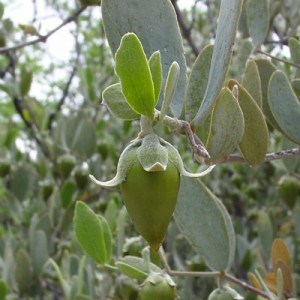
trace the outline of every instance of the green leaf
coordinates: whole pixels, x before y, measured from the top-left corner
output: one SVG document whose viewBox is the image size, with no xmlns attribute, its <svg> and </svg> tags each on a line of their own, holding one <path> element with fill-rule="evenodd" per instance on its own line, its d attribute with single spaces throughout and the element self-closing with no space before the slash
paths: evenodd
<svg viewBox="0 0 300 300">
<path fill-rule="evenodd" d="M 179 78 L 180 72 L 180 67 L 179 65 L 175 60 L 171 65 L 169 70 L 167 79 L 164 91 L 163 103 L 162 103 L 160 119 L 163 120 L 168 109 L 174 97 L 175 93 L 175 92 Z"/>
<path fill-rule="evenodd" d="M 300 101 L 300 79 L 296 79 L 292 81 L 292 87 L 299 101 Z"/>
<path fill-rule="evenodd" d="M 24 68 L 22 68 L 21 71 L 20 92 L 21 96 L 23 97 L 27 95 L 29 93 L 32 81 L 33 74 L 32 71 L 27 70 Z"/>
<path fill-rule="evenodd" d="M 154 87 L 150 70 L 142 45 L 137 36 L 133 33 L 127 33 L 122 37 L 120 46 L 115 55 L 116 65 L 115 70 L 121 81 L 122 91 L 128 103 L 135 112 L 145 115 L 152 119 L 154 114 L 155 100 Z"/>
<path fill-rule="evenodd" d="M 6 298 L 7 292 L 8 294 L 8 288 L 5 282 L 4 281 L 0 281 L 0 300 L 5 300 Z"/>
<path fill-rule="evenodd" d="M 281 71 L 276 71 L 272 76 L 270 80 L 269 91 L 269 102 L 272 113 L 283 133 L 291 140 L 300 145 L 300 130 L 299 126 L 300 114 L 300 103 L 292 88 L 290 83 L 286 75 Z"/>
<path fill-rule="evenodd" d="M 32 278 L 33 276 L 31 262 L 30 258 L 26 250 L 22 248 L 17 252 L 16 259 L 15 278 L 18 288 L 20 294 L 27 293 L 30 291 L 32 283 Z"/>
<path fill-rule="evenodd" d="M 258 234 L 259 238 L 262 248 L 264 256 L 267 262 L 271 254 L 272 245 L 273 243 L 273 230 L 271 222 L 269 215 L 265 212 L 259 212 L 258 215 L 257 225 L 258 227 Z"/>
<path fill-rule="evenodd" d="M 199 127 L 200 123 L 209 115 L 221 89 L 227 72 L 232 53 L 232 46 L 234 42 L 236 34 L 243 1 L 239 0 L 223 0 L 221 4 L 215 43 L 212 58 L 207 86 L 203 100 L 195 118 L 192 123 L 195 127 Z"/>
<path fill-rule="evenodd" d="M 182 40 L 175 11 L 170 0 L 165 0 L 109 0 L 102 0 L 102 14 L 106 36 L 113 54 L 117 51 L 121 39 L 123 35 L 129 32 L 134 32 L 140 39 L 147 57 L 151 56 L 153 52 L 160 51 L 163 73 L 163 88 L 166 81 L 168 71 L 170 66 L 173 61 L 177 61 L 180 66 L 180 76 L 174 100 L 171 105 L 171 113 L 178 117 L 181 115 L 185 90 L 186 80 L 186 64 L 185 60 Z M 158 104 L 159 109 L 162 103 L 162 95 Z"/>
<path fill-rule="evenodd" d="M 162 80 L 162 71 L 161 56 L 159 51 L 155 51 L 151 56 L 148 61 L 152 77 L 153 85 L 154 83 L 155 101 L 155 106 L 159 100 L 160 92 L 161 94 Z"/>
<path fill-rule="evenodd" d="M 253 60 L 249 60 L 246 66 L 245 72 L 243 76 L 242 85 L 248 92 L 252 97 L 260 108 L 262 108 L 262 96 L 261 83 L 258 68 L 256 64 Z"/>
<path fill-rule="evenodd" d="M 74 194 L 76 191 L 76 187 L 74 183 L 70 181 L 68 181 L 64 183 L 60 190 L 60 195 L 62 202 L 62 204 L 63 208 L 67 208 L 72 202 Z"/>
<path fill-rule="evenodd" d="M 241 141 L 239 145 L 241 151 L 245 159 L 250 165 L 254 166 L 263 161 L 268 149 L 268 144 L 269 136 L 267 124 L 264 116 L 261 110 L 249 93 L 236 81 L 232 80 L 228 83 L 231 88 L 235 85 L 239 86 L 238 87 L 238 100 L 244 116 L 245 126 L 244 130 L 244 134 Z"/>
<path fill-rule="evenodd" d="M 48 259 L 49 258 L 48 249 L 48 245 L 46 235 L 44 231 L 42 230 L 38 230 L 34 232 L 33 236 L 31 236 L 30 241 L 30 254 L 32 263 L 33 271 L 34 276 L 38 276 L 41 272 L 44 265 Z"/>
<path fill-rule="evenodd" d="M 263 112 L 269 123 L 272 127 L 278 129 L 276 130 L 280 130 L 278 124 L 274 118 L 269 105 L 268 96 L 268 92 L 269 82 L 272 75 L 277 69 L 275 65 L 270 62 L 269 60 L 263 59 L 257 59 L 259 60 L 255 60 L 256 65 L 257 65 L 261 82 L 262 98 L 262 104 Z"/>
<path fill-rule="evenodd" d="M 0 3 L 0 21 L 2 19 L 4 12 L 4 7 L 2 3 Z"/>
<path fill-rule="evenodd" d="M 76 203 L 74 221 L 75 234 L 80 245 L 83 250 L 99 264 L 103 264 L 107 262 L 109 258 L 107 255 L 107 251 L 102 224 L 99 219 L 99 218 L 87 205 L 80 201 Z"/>
<path fill-rule="evenodd" d="M 116 262 L 116 266 L 119 270 L 120 272 L 129 277 L 135 279 L 144 279 L 148 277 L 149 275 L 148 265 L 147 264 L 142 258 L 133 256 L 125 256 L 118 261 Z M 162 271 L 159 267 L 152 263 L 150 263 L 150 270 L 157 273 Z"/>
<path fill-rule="evenodd" d="M 235 236 L 233 226 L 230 217 L 221 201 L 214 196 L 205 186 L 200 180 L 186 177 L 182 177 L 177 205 L 175 211 L 175 220 L 180 230 L 190 243 L 201 256 L 209 268 L 213 270 L 223 271 L 228 269 L 233 261 L 235 250 Z"/>
<path fill-rule="evenodd" d="M 106 258 L 108 262 L 110 258 L 112 253 L 112 234 L 110 228 L 110 227 L 107 221 L 103 216 L 99 215 L 97 215 L 102 228 L 104 240 L 105 245 L 106 249 Z"/>
<path fill-rule="evenodd" d="M 33 169 L 28 165 L 19 165 L 12 173 L 10 189 L 13 194 L 20 200 L 22 201 L 26 199 L 29 195 L 30 193 L 35 180 L 35 175 L 34 177 Z"/>
<path fill-rule="evenodd" d="M 237 54 L 236 60 L 237 58 L 237 64 L 238 74 L 242 74 L 244 72 L 246 64 L 253 50 L 253 46 L 252 42 L 248 39 L 244 39 L 241 44 L 240 49 Z"/>
<path fill-rule="evenodd" d="M 105 102 L 106 103 L 109 110 L 113 115 L 119 118 L 127 120 L 132 120 L 139 119 L 140 115 L 138 114 L 133 110 L 131 108 L 126 101 L 126 100 L 122 92 L 121 84 L 119 83 L 111 85 L 104 90 L 102 95 Z"/>
<path fill-rule="evenodd" d="M 288 45 L 290 49 L 291 57 L 294 63 L 299 64 L 300 66 L 300 43 L 297 39 L 293 38 L 290 38 L 288 42 Z M 300 69 L 298 68 L 297 67 L 295 74 L 295 78 L 300 78 Z"/>
<path fill-rule="evenodd" d="M 211 157 L 209 161 L 214 162 L 227 156 L 233 152 L 237 148 L 238 144 L 241 140 L 244 132 L 244 120 L 242 111 L 239 105 L 237 100 L 228 88 L 223 88 L 220 93 L 218 97 L 212 113 L 210 131 L 208 140 L 207 145 L 207 149 Z"/>
<path fill-rule="evenodd" d="M 213 51 L 213 45 L 206 45 L 200 53 L 195 61 L 190 74 L 187 86 L 187 90 L 185 100 L 185 117 L 187 121 L 191 121 L 195 116 L 202 102 L 204 96 L 208 81 L 209 73 Z"/>
<path fill-rule="evenodd" d="M 265 41 L 269 28 L 269 22 L 270 17 L 269 8 L 269 0 L 248 0 L 246 6 L 247 22 L 250 35 L 255 46 L 259 46 Z"/>
<path fill-rule="evenodd" d="M 88 158 L 92 156 L 95 152 L 96 148 L 96 131 L 95 126 L 93 122 L 89 120 L 83 119 L 78 125 L 78 126 L 74 135 L 74 131 L 73 133 L 73 140 L 71 148 L 72 149 L 79 154 L 83 156 Z"/>
</svg>

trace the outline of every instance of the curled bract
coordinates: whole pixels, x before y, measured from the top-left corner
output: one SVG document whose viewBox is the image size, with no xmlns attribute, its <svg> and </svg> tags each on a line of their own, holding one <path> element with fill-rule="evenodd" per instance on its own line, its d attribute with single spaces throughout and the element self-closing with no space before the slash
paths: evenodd
<svg viewBox="0 0 300 300">
<path fill-rule="evenodd" d="M 174 146 L 162 139 L 152 132 L 131 142 L 124 150 L 119 159 L 116 176 L 112 179 L 104 182 L 96 180 L 94 176 L 90 175 L 90 178 L 97 184 L 103 187 L 111 187 L 120 185 L 123 200 L 132 222 L 137 230 L 145 239 L 153 250 L 157 251 L 164 239 L 169 224 L 176 205 L 180 182 L 180 175 L 192 177 L 201 177 L 207 175 L 215 166 L 211 166 L 203 172 L 197 173 L 191 173 L 185 170 L 180 154 Z"/>
</svg>

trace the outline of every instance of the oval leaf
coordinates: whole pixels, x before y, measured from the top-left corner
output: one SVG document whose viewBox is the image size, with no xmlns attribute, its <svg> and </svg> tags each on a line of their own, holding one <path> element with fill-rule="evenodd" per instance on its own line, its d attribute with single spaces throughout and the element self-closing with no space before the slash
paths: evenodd
<svg viewBox="0 0 300 300">
<path fill-rule="evenodd" d="M 290 38 L 288 42 L 289 50 L 290 48 L 291 57 L 294 63 L 300 64 L 300 42 L 295 38 Z M 298 68 L 296 69 L 295 78 L 300 78 L 300 69 Z"/>
<path fill-rule="evenodd" d="M 269 215 L 265 212 L 260 211 L 258 215 L 258 219 L 257 223 L 258 229 L 258 234 L 259 238 L 262 248 L 264 256 L 265 259 L 268 260 L 270 256 L 272 247 L 273 239 L 273 229 L 271 221 Z"/>
<path fill-rule="evenodd" d="M 20 92 L 21 96 L 24 96 L 28 94 L 31 86 L 33 74 L 32 71 L 27 70 L 24 68 L 22 68 L 21 71 L 21 77 L 20 88 Z"/>
<path fill-rule="evenodd" d="M 119 270 L 119 271 L 128 276 L 135 279 L 144 279 L 149 276 L 149 272 L 147 264 L 142 258 L 133 256 L 125 256 L 118 261 L 117 260 L 116 265 Z M 162 271 L 159 267 L 152 263 L 150 263 L 150 269 L 152 272 L 156 272 L 157 273 Z"/>
<path fill-rule="evenodd" d="M 238 144 L 241 140 L 244 132 L 244 120 L 242 111 L 236 99 L 232 94 L 228 88 L 224 88 L 220 93 L 217 100 L 212 113 L 210 131 L 208 140 L 207 145 L 207 149 L 211 157 L 209 161 L 214 162 L 227 156 L 233 152 L 237 148 Z"/>
<path fill-rule="evenodd" d="M 142 45 L 137 36 L 133 33 L 127 33 L 122 37 L 120 46 L 115 55 L 116 65 L 115 70 L 120 79 L 123 93 L 128 103 L 134 111 L 152 118 L 154 114 L 155 100 L 154 87 L 150 70 Z"/>
<path fill-rule="evenodd" d="M 246 67 L 242 82 L 242 86 L 245 88 L 255 101 L 260 108 L 262 108 L 262 96 L 261 83 L 258 68 L 256 64 L 253 60 L 249 60 L 246 66 Z"/>
<path fill-rule="evenodd" d="M 159 51 L 155 51 L 150 57 L 148 62 L 150 69 L 154 86 L 155 98 L 155 105 L 156 105 L 159 99 L 160 94 L 161 90 L 162 82 L 162 71 L 161 56 Z"/>
<path fill-rule="evenodd" d="M 203 101 L 193 122 L 194 127 L 198 127 L 211 111 L 213 106 L 222 87 L 227 71 L 231 57 L 232 51 L 232 46 L 234 42 L 236 34 L 243 1 L 239 0 L 223 0 L 221 4 L 215 43 L 212 58 L 208 82 Z"/>
<path fill-rule="evenodd" d="M 281 260 L 282 261 L 291 269 L 292 265 L 292 258 L 289 251 L 287 246 L 283 239 L 275 239 L 272 245 L 272 252 L 271 256 L 272 262 L 272 266 L 275 271 L 277 262 Z"/>
<path fill-rule="evenodd" d="M 253 41 L 254 45 L 258 46 L 262 44 L 265 40 L 269 29 L 269 1 L 267 0 L 248 0 L 246 6 L 247 22 L 250 35 Z"/>
<path fill-rule="evenodd" d="M 250 165 L 254 166 L 263 161 L 268 149 L 268 145 L 269 135 L 266 121 L 262 112 L 259 107 L 248 92 L 236 81 L 232 80 L 229 83 L 230 88 L 237 84 L 238 88 L 238 100 L 241 108 L 243 112 L 245 124 L 244 133 L 243 137 L 239 145 L 241 151 L 245 159 Z"/>
<path fill-rule="evenodd" d="M 73 131 L 73 142 L 71 148 L 79 154 L 85 157 L 91 157 L 94 153 L 96 149 L 96 131 L 94 123 L 92 121 L 85 119 L 83 119 L 78 125 L 76 129 L 75 134 L 75 136 Z"/>
<path fill-rule="evenodd" d="M 106 256 L 107 262 L 110 258 L 112 253 L 112 236 L 111 232 L 110 227 L 107 221 L 103 216 L 99 215 L 97 215 L 102 228 L 104 240 L 105 245 L 106 249 Z"/>
<path fill-rule="evenodd" d="M 48 244 L 46 235 L 44 231 L 42 230 L 36 230 L 30 240 L 30 252 L 33 269 L 33 272 L 34 276 L 38 276 L 41 272 L 44 265 L 48 259 L 49 258 L 48 249 Z"/>
<path fill-rule="evenodd" d="M 272 76 L 270 80 L 269 91 L 269 102 L 271 110 L 275 118 L 284 134 L 291 140 L 300 145 L 300 127 L 299 123 L 300 117 L 300 104 L 297 97 L 294 92 L 288 79 L 285 74 L 281 71 L 276 71 Z"/>
<path fill-rule="evenodd" d="M 140 115 L 138 114 L 133 110 L 131 108 L 126 101 L 126 100 L 122 92 L 121 84 L 119 83 L 111 85 L 104 90 L 102 96 L 110 112 L 115 116 L 122 119 L 128 120 L 132 120 L 139 119 Z"/>
<path fill-rule="evenodd" d="M 115 53 L 120 43 L 121 37 L 128 32 L 135 32 L 143 44 L 145 53 L 149 57 L 156 51 L 160 51 L 163 73 L 163 87 L 165 84 L 169 68 L 173 61 L 177 61 L 180 66 L 180 76 L 177 87 L 175 97 L 171 104 L 171 113 L 178 117 L 181 115 L 185 90 L 186 80 L 186 65 L 182 40 L 175 11 L 170 0 L 165 0 L 109 0 L 102 0 L 102 14 L 105 31 L 108 42 L 113 53 Z M 161 107 L 162 99 L 160 96 L 159 107 Z"/>
<path fill-rule="evenodd" d="M 185 116 L 187 121 L 191 121 L 195 116 L 202 102 L 204 96 L 208 81 L 209 73 L 213 51 L 213 45 L 206 45 L 200 53 L 197 58 L 192 68 L 191 74 L 190 74 L 188 82 L 186 95 L 185 100 Z"/>
<path fill-rule="evenodd" d="M 163 120 L 172 100 L 174 96 L 178 81 L 180 72 L 180 67 L 179 65 L 176 61 L 171 64 L 169 71 L 164 91 L 163 103 L 162 104 L 161 113 L 160 117 L 162 121 Z"/>
<path fill-rule="evenodd" d="M 213 270 L 223 271 L 229 268 L 233 260 L 235 249 L 235 236 L 233 226 L 230 217 L 222 203 L 197 179 L 182 177 L 177 205 L 175 211 L 175 220 L 179 228 L 184 235 L 195 249 L 203 258 L 206 264 Z"/>
<path fill-rule="evenodd" d="M 276 130 L 280 130 L 279 126 L 275 119 L 274 118 L 269 105 L 268 96 L 268 92 L 269 82 L 272 75 L 277 69 L 275 65 L 270 62 L 269 60 L 263 59 L 257 59 L 259 60 L 255 60 L 256 66 L 257 65 L 261 82 L 262 96 L 262 104 L 263 112 L 269 123 L 272 127 L 278 129 Z"/>
<path fill-rule="evenodd" d="M 98 216 L 83 202 L 80 201 L 76 203 L 74 219 L 74 223 L 75 233 L 78 241 L 82 249 L 99 264 L 103 264 L 108 261 L 109 258 L 107 252 L 103 230 L 103 228 Z"/>
</svg>

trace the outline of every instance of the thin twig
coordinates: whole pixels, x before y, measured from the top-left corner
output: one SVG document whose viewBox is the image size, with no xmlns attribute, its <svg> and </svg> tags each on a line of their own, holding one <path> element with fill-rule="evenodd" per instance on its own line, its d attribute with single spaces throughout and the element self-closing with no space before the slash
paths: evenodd
<svg viewBox="0 0 300 300">
<path fill-rule="evenodd" d="M 268 294 L 263 291 L 256 288 L 248 284 L 247 283 L 240 280 L 226 273 L 223 276 L 223 278 L 238 285 L 243 288 L 252 292 L 267 299 L 269 299 L 269 298 Z"/>
<path fill-rule="evenodd" d="M 6 53 L 12 51 L 29 46 L 33 45 L 40 42 L 46 42 L 50 36 L 51 36 L 63 27 L 69 23 L 74 21 L 86 8 L 86 6 L 82 6 L 84 7 L 79 8 L 74 14 L 70 16 L 61 23 L 61 24 L 50 31 L 45 35 L 41 35 L 36 38 L 36 39 L 23 43 L 9 47 L 6 47 L 0 48 L 0 54 Z"/>
<path fill-rule="evenodd" d="M 260 50 L 256 50 L 256 52 L 263 54 L 271 58 L 286 64 L 288 64 L 295 67 L 300 69 L 300 65 L 296 63 L 283 59 L 277 57 L 272 55 Z"/>
<path fill-rule="evenodd" d="M 264 159 L 263 162 L 267 162 L 275 160 L 283 159 L 292 157 L 300 155 L 300 148 L 292 148 L 294 149 L 285 150 L 277 152 L 267 154 Z M 217 164 L 230 163 L 244 163 L 246 162 L 244 158 L 242 156 L 236 155 L 231 155 L 221 161 L 218 161 Z"/>
<path fill-rule="evenodd" d="M 199 50 L 195 44 L 193 39 L 192 38 L 191 34 L 191 30 L 186 24 L 182 14 L 177 4 L 177 0 L 171 0 L 172 3 L 176 13 L 178 22 L 183 36 L 187 41 L 191 48 L 194 55 L 197 57 L 199 53 Z"/>
</svg>

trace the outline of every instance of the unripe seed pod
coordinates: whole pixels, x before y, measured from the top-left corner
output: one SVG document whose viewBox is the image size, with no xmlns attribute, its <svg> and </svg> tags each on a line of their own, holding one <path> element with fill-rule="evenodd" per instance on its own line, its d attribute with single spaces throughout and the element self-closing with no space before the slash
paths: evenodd
<svg viewBox="0 0 300 300">
<path fill-rule="evenodd" d="M 142 286 L 140 293 L 140 299 L 143 300 L 175 300 L 176 298 L 176 287 L 174 283 L 164 275 L 157 275 L 153 278 L 154 277 L 150 275 L 145 281 Z"/>
<path fill-rule="evenodd" d="M 127 174 L 125 181 L 120 185 L 124 203 L 132 222 L 139 233 L 146 239 L 150 246 L 155 251 L 157 252 L 164 238 L 176 204 L 179 188 L 180 178 L 178 169 L 170 162 L 169 162 L 165 171 L 155 172 L 148 172 L 144 170 L 140 164 L 136 164 Z"/>
<path fill-rule="evenodd" d="M 59 169 L 63 177 L 66 178 L 69 176 L 76 163 L 76 158 L 72 155 L 68 154 L 64 154 L 58 158 L 58 161 Z"/>
<path fill-rule="evenodd" d="M 10 162 L 6 159 L 0 159 L 0 177 L 4 177 L 8 174 L 9 174 L 11 167 L 11 166 Z"/>
<path fill-rule="evenodd" d="M 166 233 L 170 221 L 176 204 L 180 182 L 180 175 L 192 177 L 197 177 L 206 176 L 215 166 L 210 166 L 206 171 L 195 174 L 187 172 L 184 168 L 182 160 L 176 148 L 153 133 L 149 133 L 141 138 L 138 138 L 125 148 L 119 160 L 116 176 L 111 180 L 104 182 L 99 181 L 90 175 L 90 178 L 97 184 L 103 187 L 111 187 L 120 185 L 124 203 L 126 207 L 133 224 L 137 230 L 146 240 L 154 251 L 158 251 Z"/>
<path fill-rule="evenodd" d="M 219 288 L 215 290 L 209 295 L 208 300 L 243 300 L 244 298 L 238 293 L 233 289 L 229 287 L 225 287 L 221 289 Z"/>
</svg>

